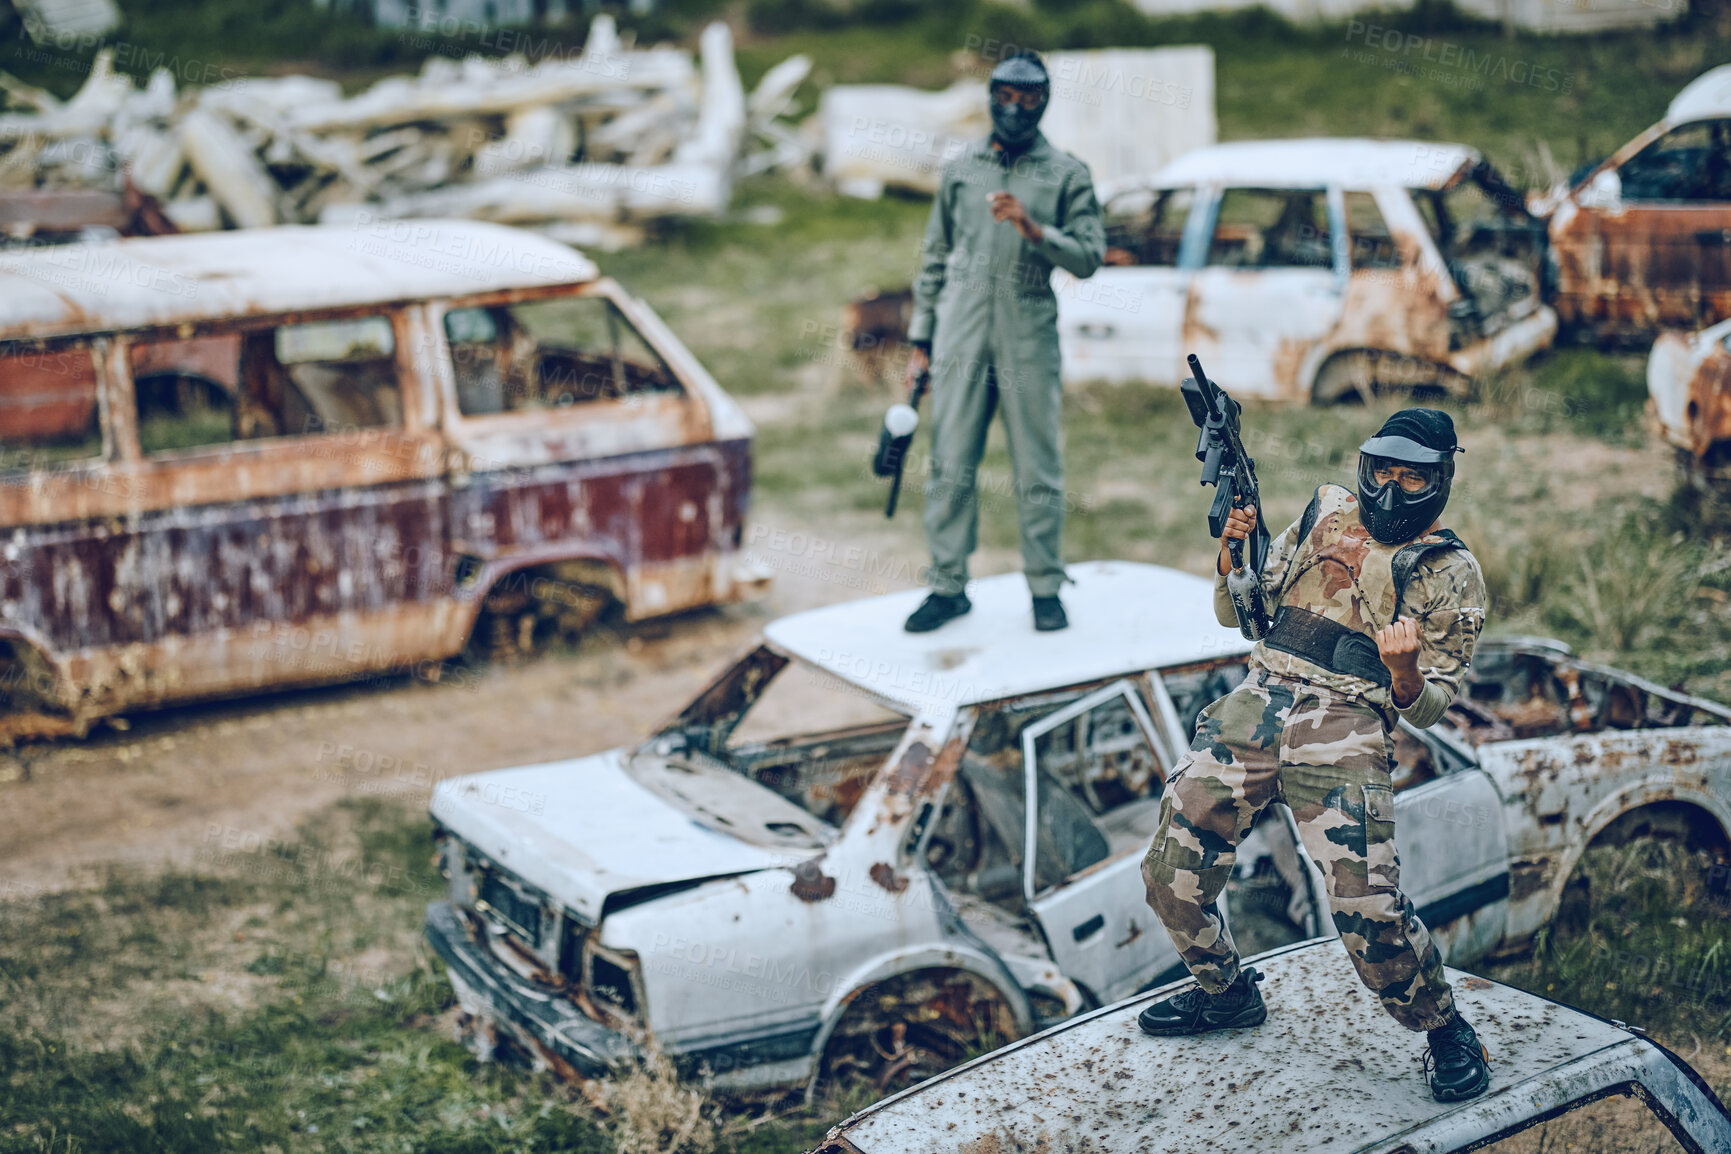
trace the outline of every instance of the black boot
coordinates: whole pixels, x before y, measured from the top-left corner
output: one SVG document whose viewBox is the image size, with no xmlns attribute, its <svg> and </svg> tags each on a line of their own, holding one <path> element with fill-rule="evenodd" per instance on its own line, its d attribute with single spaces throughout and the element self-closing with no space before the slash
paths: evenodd
<svg viewBox="0 0 1731 1154">
<path fill-rule="evenodd" d="M 1429 1046 L 1424 1060 L 1434 1098 L 1440 1102 L 1458 1101 L 1476 1096 L 1487 1089 L 1490 1081 L 1488 1054 L 1471 1026 L 1462 1018 L 1457 1010 L 1446 1024 L 1427 1032 Z"/>
<path fill-rule="evenodd" d="M 916 633 L 931 631 L 951 620 L 970 611 L 971 603 L 965 594 L 947 595 L 934 592 L 927 597 L 904 624 L 905 631 Z"/>
<path fill-rule="evenodd" d="M 1210 995 L 1199 986 L 1187 988 L 1144 1009 L 1138 1017 L 1138 1024 L 1144 1032 L 1157 1036 L 1189 1035 L 1213 1030 L 1257 1026 L 1267 1019 L 1266 1005 L 1256 985 L 1265 976 L 1252 968 L 1244 967 L 1229 987 L 1217 995 Z"/>
<path fill-rule="evenodd" d="M 1056 595 L 1042 597 L 1038 596 L 1032 598 L 1035 630 L 1044 631 L 1062 630 L 1068 626 L 1067 616 L 1060 600 Z"/>
</svg>

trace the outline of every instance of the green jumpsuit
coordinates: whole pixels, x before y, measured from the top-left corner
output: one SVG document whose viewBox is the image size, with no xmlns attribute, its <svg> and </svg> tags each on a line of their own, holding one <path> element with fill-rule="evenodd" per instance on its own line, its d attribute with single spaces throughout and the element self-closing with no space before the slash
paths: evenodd
<svg viewBox="0 0 1731 1154">
<path fill-rule="evenodd" d="M 1105 231 L 1087 165 L 1036 134 L 1033 143 L 1006 166 L 987 140 L 945 165 L 924 238 L 908 339 L 931 344 L 931 466 L 924 521 L 933 561 L 927 580 L 936 593 L 961 594 L 968 580 L 967 560 L 977 544 L 976 474 L 994 407 L 1001 409 L 1013 468 L 1012 487 L 1017 503 L 1024 571 L 1032 596 L 1054 596 L 1066 578 L 1059 551 L 1065 503 L 1060 431 L 1061 391 L 1056 298 L 1049 281 L 1053 265 L 1086 279 L 1103 263 Z M 1012 192 L 1044 234 L 1038 244 L 1027 241 L 1012 223 L 991 218 L 989 193 Z"/>
</svg>

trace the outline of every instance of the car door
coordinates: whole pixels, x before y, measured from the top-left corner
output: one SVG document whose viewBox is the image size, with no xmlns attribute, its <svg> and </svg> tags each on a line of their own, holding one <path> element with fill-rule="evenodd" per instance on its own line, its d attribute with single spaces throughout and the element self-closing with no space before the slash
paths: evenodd
<svg viewBox="0 0 1731 1154">
<path fill-rule="evenodd" d="M 1233 395 L 1305 400 L 1309 382 L 1300 380 L 1299 369 L 1309 348 L 1334 330 L 1343 314 L 1348 269 L 1340 190 L 1228 187 L 1214 204 L 1202 266 L 1190 280 L 1181 341 Z"/>
<path fill-rule="evenodd" d="M 1459 966 L 1483 956 L 1501 940 L 1506 926 L 1509 893 L 1508 848 L 1501 796 L 1489 774 L 1475 764 L 1469 746 L 1434 731 L 1422 734 L 1403 723 L 1395 738 L 1396 766 L 1391 775 L 1395 784 L 1396 838 L 1402 892 L 1410 899 L 1448 963 Z"/>
<path fill-rule="evenodd" d="M 1029 800 L 1022 857 L 1024 894 L 1060 968 L 1103 1003 L 1121 998 L 1177 961 L 1176 949 L 1146 902 L 1140 864 L 1157 823 L 1162 786 L 1170 767 L 1166 744 L 1131 680 L 1122 678 L 1026 726 L 1021 737 L 1026 796 Z"/>
<path fill-rule="evenodd" d="M 1053 286 L 1058 298 L 1063 377 L 1066 383 L 1088 380 L 1144 381 L 1173 386 L 1183 378 L 1182 328 L 1188 284 L 1196 263 L 1193 255 L 1205 237 L 1187 235 L 1201 214 L 1196 211 L 1200 192 L 1192 187 L 1157 189 L 1138 184 L 1108 197 L 1104 212 L 1107 231 L 1106 262 L 1089 279 L 1079 280 L 1060 269 L 1053 273 Z"/>
<path fill-rule="evenodd" d="M 1605 337 L 1651 337 L 1658 327 L 1702 328 L 1731 316 L 1731 119 L 1708 119 L 1678 126 L 1646 144 L 1616 167 L 1606 169 L 1572 193 L 1578 211 L 1559 215 L 1554 240 L 1558 270 L 1559 311 L 1566 320 L 1589 325 Z"/>
</svg>

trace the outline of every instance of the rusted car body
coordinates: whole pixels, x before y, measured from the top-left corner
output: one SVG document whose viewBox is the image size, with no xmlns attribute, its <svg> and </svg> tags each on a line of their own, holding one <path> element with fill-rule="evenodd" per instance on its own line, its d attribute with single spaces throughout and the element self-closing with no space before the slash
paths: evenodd
<svg viewBox="0 0 1731 1154">
<path fill-rule="evenodd" d="M 570 1076 L 598 1077 L 650 1044 L 723 1088 L 785 1087 L 856 1076 L 881 1090 L 959 1062 L 983 1038 L 1013 1039 L 1183 972 L 1170 938 L 1146 906 L 1139 862 L 1156 827 L 1163 781 L 1188 746 L 1197 712 L 1244 677 L 1247 641 L 1214 623 L 1209 582 L 1159 566 L 1093 561 L 1072 567 L 1071 628 L 1051 635 L 1029 630 L 1019 575 L 975 582 L 973 612 L 934 636 L 899 629 L 921 590 L 829 606 L 771 622 L 763 641 L 642 744 L 574 760 L 476 774 L 447 781 L 430 807 L 452 894 L 429 908 L 425 934 L 447 965 L 479 1046 L 503 1035 Z M 1731 712 L 1574 659 L 1550 642 L 1486 643 L 1449 724 L 1398 734 L 1395 784 L 1403 886 L 1453 964 L 1524 946 L 1554 916 L 1584 848 L 1596 840 L 1665 832 L 1724 848 L 1731 825 Z M 1240 849 L 1224 912 L 1246 954 L 1333 931 L 1322 874 L 1303 851 L 1289 810 L 1270 806 Z"/>
<path fill-rule="evenodd" d="M 0 255 L 0 676 L 7 733 L 79 730 L 93 718 L 141 707 L 424 668 L 461 650 L 483 604 L 512 594 L 532 604 L 599 605 L 604 590 L 632 620 L 730 600 L 762 583 L 738 563 L 750 475 L 751 423 L 657 317 L 575 250 L 517 230 L 466 221 L 263 230 L 66 245 Z"/>
<path fill-rule="evenodd" d="M 1140 380 L 1175 386 L 1186 376 L 1185 355 L 1193 352 L 1237 395 L 1291 402 L 1331 401 L 1392 388 L 1428 387 L 1466 396 L 1476 375 L 1518 362 L 1552 342 L 1557 318 L 1540 300 L 1543 227 L 1527 215 L 1520 198 L 1473 149 L 1458 144 L 1340 139 L 1235 142 L 1192 151 L 1150 176 L 1115 181 L 1100 190 L 1108 227 L 1107 263 L 1086 281 L 1055 273 L 1064 380 Z"/>
<path fill-rule="evenodd" d="M 1647 374 L 1649 393 L 1648 411 L 1664 439 L 1676 449 L 1682 470 L 1691 480 L 1718 488 L 1731 486 L 1731 320 L 1692 334 L 1667 331 L 1660 334 L 1649 356 Z"/>
<path fill-rule="evenodd" d="M 1038 1151 L 1054 1154 L 1304 1154 L 1454 1154 L 1536 1148 L 1499 1145 L 1505 1138 L 1576 1111 L 1593 1111 L 1588 1127 L 1604 1117 L 1593 1104 L 1611 1095 L 1635 1098 L 1646 1108 L 1639 1149 L 1709 1154 L 1731 1148 L 1731 1117 L 1704 1078 L 1681 1057 L 1627 1027 L 1520 990 L 1448 968 L 1456 998 L 1491 1055 L 1491 1083 L 1484 1095 L 1459 1103 L 1434 1102 L 1415 1061 L 1424 1039 L 1398 1025 L 1360 984 L 1339 941 L 1294 944 L 1255 958 L 1270 1013 L 1262 1026 L 1192 1037 L 1152 1038 L 1137 1029 L 1136 1015 L 1171 990 L 1162 988 L 1054 1027 L 864 1109 L 831 1131 L 816 1154 L 935 1154 Z M 1637 1149 L 1595 1144 L 1591 1149 Z"/>
<path fill-rule="evenodd" d="M 1532 210 L 1548 219 L 1551 287 L 1548 296 L 1565 331 L 1580 338 L 1603 342 L 1643 343 L 1652 340 L 1661 328 L 1699 329 L 1731 317 L 1731 64 L 1709 71 L 1678 92 L 1663 118 L 1571 184 L 1534 200 Z"/>
</svg>

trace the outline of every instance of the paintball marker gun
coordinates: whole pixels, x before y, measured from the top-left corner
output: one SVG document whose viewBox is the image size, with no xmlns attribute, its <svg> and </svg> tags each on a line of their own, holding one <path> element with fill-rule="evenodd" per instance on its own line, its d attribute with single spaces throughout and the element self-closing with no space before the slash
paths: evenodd
<svg viewBox="0 0 1731 1154">
<path fill-rule="evenodd" d="M 1195 457 L 1203 463 L 1201 485 L 1214 485 L 1217 491 L 1208 516 L 1211 536 L 1221 538 L 1231 507 L 1250 507 L 1256 509 L 1256 526 L 1247 542 L 1234 539 L 1227 542 L 1233 570 L 1225 578 L 1242 634 L 1253 641 L 1265 636 L 1271 623 L 1260 581 L 1271 541 L 1263 519 L 1253 460 L 1245 453 L 1240 436 L 1241 406 L 1207 378 L 1196 355 L 1187 357 L 1193 376 L 1182 381 L 1181 392 L 1194 422 L 1200 431 Z M 1250 546 L 1248 567 L 1245 556 L 1245 544 Z"/>
<path fill-rule="evenodd" d="M 929 367 L 917 373 L 907 402 L 893 405 L 887 410 L 872 468 L 873 474 L 880 477 L 891 477 L 892 481 L 885 509 L 885 518 L 893 518 L 897 506 L 907 452 L 918 424 L 918 406 L 929 385 Z"/>
</svg>

